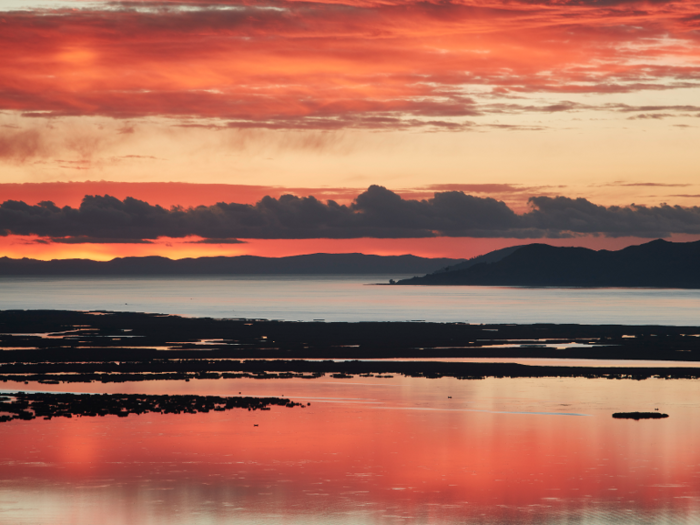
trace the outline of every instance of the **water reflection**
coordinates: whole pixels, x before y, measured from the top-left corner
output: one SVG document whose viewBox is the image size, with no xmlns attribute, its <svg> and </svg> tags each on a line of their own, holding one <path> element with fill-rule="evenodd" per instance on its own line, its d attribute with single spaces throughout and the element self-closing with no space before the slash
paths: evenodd
<svg viewBox="0 0 700 525">
<path fill-rule="evenodd" d="M 236 395 L 280 395 L 312 404 L 305 410 L 274 408 L 268 412 L 231 411 L 189 415 L 153 415 L 19 422 L 0 425 L 0 522 L 53 524 L 332 523 L 609 523 L 615 521 L 642 523 L 688 523 L 700 520 L 700 451 L 696 445 L 700 421 L 699 385 L 694 381 L 672 380 L 625 381 L 574 379 L 488 379 L 480 381 L 434 380 L 395 377 L 391 379 L 315 380 L 224 380 L 79 386 L 86 391 Z M 664 421 L 620 421 L 611 419 L 611 412 L 659 408 L 672 416 Z M 52 385 L 52 390 L 76 390 L 76 385 Z M 47 385 L 29 385 L 25 388 L 47 390 Z M 587 414 L 591 417 L 562 417 L 571 413 Z"/>
</svg>

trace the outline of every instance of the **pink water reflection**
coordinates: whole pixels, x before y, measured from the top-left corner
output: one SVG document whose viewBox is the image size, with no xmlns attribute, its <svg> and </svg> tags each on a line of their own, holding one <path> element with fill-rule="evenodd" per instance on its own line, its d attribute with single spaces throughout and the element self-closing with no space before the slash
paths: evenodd
<svg viewBox="0 0 700 525">
<path fill-rule="evenodd" d="M 667 520 L 700 520 L 700 451 L 696 445 L 700 422 L 699 383 L 685 380 L 622 381 L 575 379 L 489 379 L 481 381 L 435 380 L 396 377 L 392 379 L 304 380 L 226 380 L 81 385 L 79 390 L 116 392 L 278 395 L 312 403 L 307 409 L 274 408 L 268 412 L 233 411 L 221 413 L 40 420 L 0 424 L 0 523 L 84 524 L 227 523 L 498 523 L 509 520 L 525 523 Z M 612 411 L 661 409 L 672 416 L 664 421 L 621 421 L 610 418 Z M 55 385 L 51 389 L 76 390 L 74 385 Z M 25 385 L 44 391 L 48 385 Z"/>
</svg>

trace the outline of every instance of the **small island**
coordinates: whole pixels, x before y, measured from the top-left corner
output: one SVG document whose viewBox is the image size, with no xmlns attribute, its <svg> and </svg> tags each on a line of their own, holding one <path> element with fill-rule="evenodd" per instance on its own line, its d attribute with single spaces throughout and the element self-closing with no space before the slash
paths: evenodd
<svg viewBox="0 0 700 525">
<path fill-rule="evenodd" d="M 620 413 L 615 413 L 611 416 L 616 419 L 632 419 L 636 420 L 647 419 L 658 419 L 669 418 L 668 414 L 657 412 L 618 412 Z"/>
</svg>

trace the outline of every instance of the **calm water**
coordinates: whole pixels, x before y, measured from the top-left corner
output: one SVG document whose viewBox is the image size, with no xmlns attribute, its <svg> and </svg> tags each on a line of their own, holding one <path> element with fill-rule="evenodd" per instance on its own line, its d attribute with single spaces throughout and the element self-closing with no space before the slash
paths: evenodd
<svg viewBox="0 0 700 525">
<path fill-rule="evenodd" d="M 282 395 L 312 404 L 307 408 L 274 408 L 268 412 L 233 411 L 192 414 L 17 421 L 0 425 L 0 523 L 29 525 L 278 524 L 431 524 L 698 523 L 700 519 L 700 383 L 686 380 L 625 381 L 578 379 L 491 379 L 465 382 L 449 378 L 434 380 L 397 377 L 337 380 L 211 380 L 80 386 L 79 391 L 271 395 Z M 613 420 L 610 415 L 617 410 L 652 410 L 656 408 L 671 415 L 667 420 L 647 421 Z M 25 389 L 76 390 L 76 386 L 29 385 Z"/>
<path fill-rule="evenodd" d="M 470 381 L 394 377 L 390 378 L 244 380 L 240 379 L 57 385 L 2 383 L 4 389 L 129 393 L 282 396 L 312 404 L 306 408 L 274 408 L 267 412 L 230 411 L 193 414 L 16 421 L 0 424 L 0 525 L 212 525 L 563 524 L 700 524 L 700 382 L 687 380 L 497 379 Z M 310 279 L 296 278 L 172 278 L 0 279 L 0 309 L 39 308 L 123 310 L 219 317 L 242 317 L 297 320 L 410 320 L 491 322 L 548 322 L 698 325 L 700 308 L 700 290 L 555 289 L 366 286 L 373 282 L 386 282 L 389 276 Z M 615 411 L 650 411 L 657 408 L 671 417 L 653 421 L 613 420 Z"/>
<path fill-rule="evenodd" d="M 584 289 L 464 287 L 373 286 L 366 283 L 388 282 L 389 277 L 398 278 L 402 275 L 369 277 L 363 276 L 314 278 L 294 277 L 273 277 L 123 278 L 0 278 L 0 309 L 57 309 L 133 311 L 216 317 L 236 317 L 299 320 L 324 319 L 330 321 L 393 320 L 462 321 L 477 323 L 528 323 L 532 322 L 696 325 L 700 323 L 700 290 L 636 289 Z"/>
</svg>

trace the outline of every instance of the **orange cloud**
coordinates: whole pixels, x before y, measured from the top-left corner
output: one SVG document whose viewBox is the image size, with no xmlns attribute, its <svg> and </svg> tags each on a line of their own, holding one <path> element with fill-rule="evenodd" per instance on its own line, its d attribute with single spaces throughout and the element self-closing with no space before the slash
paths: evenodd
<svg viewBox="0 0 700 525">
<path fill-rule="evenodd" d="M 421 127 L 440 129 L 471 129 L 475 117 L 497 113 L 539 111 L 577 111 L 571 104 L 519 105 L 517 98 L 510 107 L 490 104 L 489 99 L 538 92 L 561 96 L 574 93 L 623 93 L 646 89 L 662 90 L 697 85 L 700 77 L 700 49 L 697 30 L 700 2 L 602 2 L 572 1 L 508 2 L 491 0 L 441 3 L 418 2 L 377 2 L 361 0 L 342 3 L 278 1 L 242 2 L 231 8 L 230 2 L 188 2 L 190 9 L 179 9 L 177 2 L 127 2 L 111 5 L 109 10 L 84 9 L 5 12 L 0 23 L 0 108 L 35 115 L 104 115 L 118 118 L 160 116 L 225 119 L 227 126 L 314 129 L 363 128 L 394 129 Z"/>
</svg>

